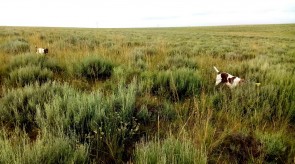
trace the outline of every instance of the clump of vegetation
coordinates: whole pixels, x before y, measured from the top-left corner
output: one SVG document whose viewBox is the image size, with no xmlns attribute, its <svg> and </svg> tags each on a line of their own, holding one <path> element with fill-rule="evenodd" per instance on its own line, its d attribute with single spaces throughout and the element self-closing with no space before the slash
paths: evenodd
<svg viewBox="0 0 295 164">
<path fill-rule="evenodd" d="M 84 60 L 76 64 L 75 69 L 75 74 L 79 75 L 78 76 L 86 78 L 88 80 L 105 79 L 110 78 L 113 72 L 114 64 L 107 60 L 96 57 L 88 57 L 84 59 L 82 59 Z"/>
<path fill-rule="evenodd" d="M 265 155 L 264 159 L 266 162 L 273 163 L 289 163 L 291 162 L 289 156 L 291 152 L 291 146 L 289 142 L 279 133 L 275 134 L 267 133 L 263 134 L 260 134 L 258 135 L 264 147 L 264 157 Z"/>
<path fill-rule="evenodd" d="M 54 73 L 61 74 L 65 72 L 66 72 L 66 68 L 55 59 L 50 58 L 46 58 L 44 62 L 42 63 L 41 64 L 41 68 L 45 68 L 48 69 Z"/>
<path fill-rule="evenodd" d="M 30 131 L 37 127 L 36 117 L 37 109 L 40 108 L 44 109 L 44 104 L 51 102 L 53 97 L 63 93 L 63 88 L 60 86 L 55 84 L 51 85 L 49 82 L 41 86 L 37 84 L 30 85 L 23 88 L 8 90 L 4 97 L 0 99 L 0 104 L 1 122 L 8 125 L 12 127 L 19 127 L 24 128 L 28 131 Z"/>
<path fill-rule="evenodd" d="M 44 132 L 43 131 L 42 136 L 36 138 L 33 145 L 29 137 L 24 134 L 21 130 L 15 130 L 11 135 L 4 133 L 1 134 L 0 141 L 0 163 L 23 163 L 27 164 L 31 163 L 35 164 L 40 163 L 87 163 L 89 159 L 87 155 L 87 145 L 79 144 L 77 145 L 74 140 L 68 137 L 61 135 L 57 136 Z M 14 144 L 11 144 L 10 141 L 11 136 L 20 138 L 14 141 Z"/>
<path fill-rule="evenodd" d="M 225 54 L 223 55 L 225 56 L 222 56 L 223 59 L 228 60 L 241 60 L 239 61 L 247 60 L 255 58 L 255 54 L 250 54 L 252 53 L 248 54 L 244 54 L 233 52 L 229 52 Z"/>
<path fill-rule="evenodd" d="M 30 46 L 28 42 L 24 39 L 15 39 L 17 40 L 12 40 L 5 43 L 1 45 L 1 49 L 5 50 L 3 51 L 10 54 L 17 54 L 27 52 L 31 51 L 30 50 Z"/>
<path fill-rule="evenodd" d="M 80 34 L 72 34 L 68 36 L 63 41 L 59 42 L 58 46 L 62 49 L 62 48 L 71 47 L 72 50 L 82 50 L 80 49 L 87 50 L 94 50 L 96 46 L 99 46 L 100 44 L 101 43 L 97 40 L 91 35 L 87 34 L 86 35 Z"/>
<path fill-rule="evenodd" d="M 37 135 L 32 138 L 37 138 L 39 134 L 34 134 L 35 129 L 42 129 L 56 135 L 63 134 L 69 137 L 75 136 L 83 145 L 86 141 L 89 145 L 89 156 L 94 156 L 93 158 L 97 160 L 118 162 L 129 160 L 131 153 L 130 149 L 134 143 L 132 142 L 138 134 L 140 125 L 135 117 L 136 83 L 134 82 L 126 89 L 124 84 L 120 84 L 116 90 L 107 97 L 103 97 L 100 92 L 83 93 L 74 89 L 67 85 L 61 85 L 57 83 L 47 83 L 43 85 L 33 85 L 8 91 L 0 101 L 1 115 L 0 122 L 5 125 L 14 129 L 20 128 L 25 130 L 30 136 Z"/>
<path fill-rule="evenodd" d="M 253 162 L 252 160 L 262 155 L 262 145 L 254 136 L 250 135 L 246 135 L 239 133 L 234 133 L 236 134 L 231 134 L 226 136 L 225 138 L 221 140 L 219 144 L 212 148 L 212 150 L 209 155 L 209 163 L 227 162 L 240 163 L 244 163 Z"/>
<path fill-rule="evenodd" d="M 137 48 L 135 49 L 131 52 L 130 57 L 134 64 L 135 68 L 138 68 L 140 70 L 145 70 L 147 68 L 146 59 L 146 53 L 141 49 Z"/>
<path fill-rule="evenodd" d="M 42 66 L 45 61 L 47 60 L 45 56 L 38 55 L 33 53 L 27 53 L 17 56 L 13 57 L 9 63 L 9 65 L 7 67 L 8 71 L 9 71 L 30 65 L 37 66 Z"/>
<path fill-rule="evenodd" d="M 11 86 L 23 86 L 37 82 L 40 84 L 52 80 L 54 76 L 54 73 L 62 73 L 65 69 L 57 63 L 57 62 L 52 59 L 48 59 L 46 56 L 42 56 L 34 54 L 24 54 L 14 57 L 9 63 L 6 69 L 7 71 L 7 76 L 5 79 L 6 84 L 10 85 Z"/>
<path fill-rule="evenodd" d="M 158 50 L 157 47 L 153 46 L 149 46 L 147 47 L 146 47 L 143 49 L 146 55 L 152 56 L 158 54 Z"/>
<path fill-rule="evenodd" d="M 32 53 L 27 53 L 17 56 L 13 57 L 8 66 L 7 67 L 7 71 L 11 71 L 22 67 L 30 66 L 34 66 L 39 67 L 42 69 L 46 69 L 50 70 L 55 73 L 62 73 L 65 69 L 62 65 L 55 60 L 56 59 L 49 58 L 43 55 L 40 55 Z"/>
<path fill-rule="evenodd" d="M 192 143 L 188 140 L 182 141 L 175 138 L 171 136 L 166 139 L 162 141 L 157 141 L 159 140 L 149 142 L 147 143 L 141 143 L 136 146 L 135 155 L 135 163 L 158 163 L 160 164 L 169 163 L 173 164 L 180 163 L 194 164 L 195 163 L 205 164 L 207 160 L 205 156 L 202 152 L 197 152 L 200 150 L 195 149 Z"/>
<path fill-rule="evenodd" d="M 150 97 L 144 96 L 146 97 L 141 97 L 137 98 L 136 105 L 136 109 L 137 111 L 136 116 L 141 123 L 149 125 L 147 124 L 155 123 L 159 120 L 156 119 L 161 119 L 161 121 L 171 121 L 177 118 L 177 113 L 176 111 L 169 101 L 165 100 L 159 100 L 155 97 Z"/>
<path fill-rule="evenodd" d="M 129 160 L 131 153 L 130 149 L 134 143 L 132 141 L 137 140 L 135 138 L 138 134 L 140 125 L 135 117 L 135 107 L 134 107 L 136 96 L 136 83 L 132 82 L 126 89 L 125 86 L 122 82 L 113 93 L 109 93 L 112 95 L 104 96 L 99 92 L 83 93 L 72 90 L 71 93 L 68 89 L 63 95 L 54 97 L 51 102 L 46 103 L 44 111 L 42 113 L 42 108 L 38 109 L 39 113 L 38 122 L 41 127 L 47 127 L 50 125 L 52 131 L 58 129 L 62 129 L 63 132 L 70 136 L 74 134 L 81 143 L 86 142 L 89 144 L 89 156 L 98 161 L 107 161 L 116 163 Z"/>
<path fill-rule="evenodd" d="M 174 56 L 179 55 L 185 57 L 185 56 L 189 56 L 191 53 L 191 49 L 190 47 L 182 46 L 179 46 L 172 48 L 168 51 L 168 55 L 170 56 Z"/>
<path fill-rule="evenodd" d="M 171 70 L 156 72 L 158 73 L 148 73 L 148 72 L 142 75 L 143 80 L 150 81 L 147 84 L 153 94 L 167 96 L 173 99 L 174 100 L 178 100 L 183 99 L 189 96 L 198 95 L 201 91 L 201 79 L 197 71 L 189 69 L 184 68 L 172 71 L 169 71 Z"/>
<path fill-rule="evenodd" d="M 169 56 L 164 62 L 159 65 L 159 69 L 162 70 L 162 69 L 166 70 L 171 69 L 173 70 L 181 68 L 185 68 L 196 69 L 197 67 L 197 63 L 193 60 L 187 57 L 185 57 L 179 54 L 177 54 L 173 56 Z"/>
<path fill-rule="evenodd" d="M 31 65 L 25 67 L 21 67 L 10 72 L 8 77 L 7 77 L 5 82 L 9 85 L 16 86 L 22 86 L 22 87 L 26 85 L 38 82 L 40 84 L 41 84 L 53 79 L 53 73 L 49 70 L 45 68 L 45 69 L 40 68 L 42 67 L 34 66 L 29 66 Z"/>
</svg>

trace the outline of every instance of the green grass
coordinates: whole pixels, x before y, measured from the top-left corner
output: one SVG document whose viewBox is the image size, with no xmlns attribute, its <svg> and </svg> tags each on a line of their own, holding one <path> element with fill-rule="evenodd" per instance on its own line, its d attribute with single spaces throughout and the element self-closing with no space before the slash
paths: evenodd
<svg viewBox="0 0 295 164">
<path fill-rule="evenodd" d="M 171 137 L 167 138 L 162 141 L 152 141 L 148 143 L 139 143 L 136 148 L 135 153 L 135 163 L 144 164 L 152 164 L 156 163 L 161 164 L 169 164 L 167 163 L 174 164 L 181 163 L 192 164 L 197 163 L 202 164 L 206 164 L 207 160 L 204 153 L 199 150 L 195 149 L 193 144 L 189 140 L 181 141 Z"/>
<path fill-rule="evenodd" d="M 232 162 L 267 163 L 292 163 L 295 155 L 294 129 L 295 121 L 295 38 L 295 24 L 284 25 L 261 25 L 205 27 L 168 28 L 112 29 L 43 28 L 31 27 L 0 27 L 0 163 L 178 163 L 228 163 Z M 245 79 L 246 83 L 231 90 L 224 86 L 214 87 L 216 72 L 213 67 Z M 49 54 L 42 56 L 34 53 L 35 45 L 49 48 Z"/>
<path fill-rule="evenodd" d="M 150 87 L 150 92 L 157 95 L 168 96 L 167 98 L 170 98 L 174 100 L 178 100 L 183 99 L 190 96 L 198 95 L 201 91 L 201 79 L 197 71 L 196 70 L 192 70 L 185 68 L 180 68 L 182 69 L 163 71 L 158 71 L 154 73 L 143 73 L 142 77 L 142 81 L 147 81 L 147 87 Z"/>
<path fill-rule="evenodd" d="M 43 69 L 37 66 L 27 66 L 16 69 L 10 72 L 6 81 L 7 85 L 22 86 L 28 85 L 32 83 L 38 82 L 41 84 L 52 79 L 53 75 L 53 74 L 50 70 L 46 69 Z"/>
<path fill-rule="evenodd" d="M 81 77 L 85 77 L 88 80 L 102 79 L 106 79 L 110 77 L 112 74 L 114 65 L 109 61 L 106 61 L 100 58 L 96 57 L 88 57 L 84 59 L 81 62 L 77 63 L 73 71 L 79 76 Z"/>
<path fill-rule="evenodd" d="M 0 154 L 0 163 L 12 163 L 16 164 L 21 163 L 29 164 L 48 163 L 87 163 L 88 159 L 87 154 L 87 145 L 75 144 L 74 139 L 62 135 L 56 136 L 52 135 L 46 131 L 40 132 L 43 135 L 36 138 L 33 145 L 29 142 L 32 140 L 27 136 L 23 134 L 20 130 L 15 130 L 12 134 L 8 134 L 3 130 L 1 131 L 0 146 L 1 147 Z M 19 138 L 12 143 L 10 137 L 16 137 Z"/>
<path fill-rule="evenodd" d="M 27 52 L 31 51 L 30 50 L 30 46 L 28 42 L 24 39 L 18 38 L 20 39 L 16 39 L 14 40 L 8 41 L 5 43 L 4 43 L 0 46 L 3 51 L 10 54 L 17 54 Z"/>
</svg>

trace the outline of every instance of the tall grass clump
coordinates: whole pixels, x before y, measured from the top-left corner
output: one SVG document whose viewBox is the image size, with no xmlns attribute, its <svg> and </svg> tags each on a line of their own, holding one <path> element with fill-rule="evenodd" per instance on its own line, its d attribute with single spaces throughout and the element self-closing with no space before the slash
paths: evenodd
<svg viewBox="0 0 295 164">
<path fill-rule="evenodd" d="M 38 139 L 34 144 L 34 146 L 30 148 L 29 144 L 24 146 L 26 147 L 25 148 L 23 152 L 22 161 L 19 161 L 30 164 L 36 163 L 34 164 L 43 163 L 87 163 L 89 157 L 87 148 L 88 149 L 87 145 L 80 144 L 74 143 L 76 142 L 72 140 L 67 137 L 58 137 L 50 136 L 50 135 L 47 137 L 43 137 L 42 139 Z"/>
<path fill-rule="evenodd" d="M 30 140 L 35 140 L 36 147 L 21 153 L 25 153 L 29 152 L 35 154 L 25 154 L 23 160 L 28 160 L 30 162 L 37 163 L 41 162 L 54 161 L 58 163 L 64 161 L 81 160 L 85 162 L 89 155 L 88 151 L 90 148 L 85 146 L 84 143 L 90 144 L 88 137 L 92 134 L 98 122 L 102 122 L 105 117 L 104 112 L 106 106 L 99 93 L 92 93 L 88 94 L 79 92 L 65 84 L 63 85 L 56 83 L 46 83 L 40 86 L 39 84 L 25 86 L 24 88 L 20 88 L 8 90 L 5 95 L 0 101 L 1 124 L 12 129 L 23 129 L 25 133 L 29 136 Z M 49 138 L 39 141 L 40 138 L 44 137 L 45 133 L 53 134 Z M 75 154 L 75 150 L 78 144 L 78 146 L 83 149 L 77 151 L 84 154 Z M 64 137 L 73 139 L 64 142 Z M 60 140 L 54 136 L 64 136 Z"/>
<path fill-rule="evenodd" d="M 153 46 L 149 46 L 145 47 L 142 49 L 145 54 L 151 56 L 156 55 L 158 52 L 158 50 L 156 46 L 152 45 Z"/>
<path fill-rule="evenodd" d="M 104 120 L 96 122 L 96 126 L 93 127 L 95 132 L 94 137 L 92 141 L 91 147 L 91 151 L 98 161 L 108 161 L 114 163 L 119 163 L 126 162 L 131 159 L 132 152 L 132 148 L 135 143 L 138 139 L 139 131 L 140 124 L 135 116 L 135 105 L 137 88 L 135 79 L 131 84 L 127 85 L 121 82 L 111 95 L 104 99 L 106 109 Z"/>
<path fill-rule="evenodd" d="M 30 65 L 39 66 L 43 65 L 43 63 L 47 60 L 46 57 L 47 56 L 41 55 L 43 56 L 32 53 L 26 53 L 21 55 L 13 57 L 9 63 L 9 65 L 7 67 L 7 71 L 10 71 L 18 68 L 23 67 Z"/>
<path fill-rule="evenodd" d="M 147 67 L 147 62 L 146 64 L 147 58 L 147 52 L 145 52 L 145 50 L 141 48 L 135 48 L 130 54 L 131 60 L 133 61 L 132 65 L 133 64 L 135 68 L 141 70 L 145 70 Z"/>
<path fill-rule="evenodd" d="M 135 103 L 137 91 L 137 83 L 136 85 L 137 80 L 135 79 L 134 78 L 130 85 L 125 86 L 124 82 L 120 82 L 118 86 L 116 88 L 110 96 L 109 94 L 109 104 L 114 111 L 115 112 L 119 112 L 122 117 L 123 115 L 123 119 L 126 120 L 130 119 L 134 113 Z"/>
<path fill-rule="evenodd" d="M 259 140 L 252 135 L 253 134 L 234 133 L 232 134 L 228 134 L 217 143 L 213 146 L 208 155 L 209 161 L 209 163 L 247 163 L 251 163 L 255 161 L 259 161 L 259 159 L 262 154 L 262 145 Z"/>
<path fill-rule="evenodd" d="M 66 36 L 65 40 L 59 40 L 61 41 L 57 42 L 56 47 L 58 47 L 61 49 L 63 49 L 67 47 L 71 47 L 71 50 L 75 50 L 77 51 L 82 49 L 83 50 L 87 49 L 88 50 L 93 50 L 100 45 L 100 41 L 96 39 L 96 38 L 91 35 L 87 34 L 71 34 L 70 36 Z"/>
<path fill-rule="evenodd" d="M 5 43 L 1 45 L 1 49 L 5 50 L 3 51 L 10 54 L 17 54 L 27 52 L 31 51 L 30 50 L 30 46 L 28 42 L 24 39 L 15 39 L 17 40 L 12 40 Z"/>
<path fill-rule="evenodd" d="M 22 67 L 31 66 L 35 66 L 39 67 L 43 69 L 45 68 L 54 72 L 55 73 L 60 73 L 64 71 L 65 70 L 63 66 L 54 59 L 52 58 L 48 58 L 47 56 L 35 54 L 36 53 L 26 53 L 21 55 L 13 57 L 9 63 L 7 67 L 7 70 L 8 72 L 19 68 Z"/>
<path fill-rule="evenodd" d="M 292 153 L 292 150 L 291 143 L 279 132 L 275 133 L 262 133 L 257 135 L 261 141 L 263 145 L 264 149 L 264 161 L 270 163 L 289 163 L 291 162 L 289 157 L 292 157 L 292 154 L 294 157 L 294 149 Z"/>
<path fill-rule="evenodd" d="M 45 68 L 53 72 L 54 73 L 61 74 L 66 72 L 66 66 L 60 63 L 60 61 L 59 63 L 57 59 L 51 58 L 46 58 L 45 56 L 46 60 L 42 63 L 41 64 L 41 68 Z"/>
<path fill-rule="evenodd" d="M 65 136 L 59 135 L 61 136 L 55 136 L 45 132 L 43 132 L 42 137 L 38 137 L 34 142 L 31 142 L 30 138 L 24 134 L 21 130 L 14 130 L 12 134 L 2 133 L 0 139 L 0 163 L 21 163 L 28 164 L 51 163 L 87 163 L 88 159 L 87 145 L 79 144 L 77 146 L 75 140 Z M 13 137 L 18 137 L 18 140 L 14 140 Z"/>
<path fill-rule="evenodd" d="M 183 68 L 196 69 L 197 67 L 197 63 L 193 60 L 189 58 L 179 54 L 175 54 L 177 55 L 169 56 L 161 65 L 160 63 L 159 67 L 162 71 L 162 69 L 166 70 L 170 69 L 174 70 L 175 69 Z"/>
<path fill-rule="evenodd" d="M 221 57 L 222 59 L 229 60 L 240 60 L 238 61 L 249 60 L 255 58 L 256 56 L 255 54 L 247 52 L 243 53 L 235 52 L 227 52 L 229 53 L 222 54 Z"/>
<path fill-rule="evenodd" d="M 53 134 L 63 134 L 70 137 L 74 136 L 80 144 L 88 143 L 89 147 L 89 154 L 93 160 L 102 162 L 103 161 L 117 162 L 128 161 L 131 156 L 131 150 L 138 134 L 140 125 L 135 117 L 135 106 L 137 87 L 135 81 L 128 85 L 120 83 L 114 91 L 105 96 L 99 91 L 94 91 L 90 93 L 85 93 L 74 89 L 66 85 L 62 85 L 54 83 L 50 84 L 47 83 L 41 86 L 29 86 L 9 91 L 1 100 L 2 107 L 0 111 L 2 123 L 11 127 L 17 127 L 24 128 L 28 134 L 33 133 L 29 130 L 36 129 L 40 129 L 45 130 Z M 46 96 L 41 97 L 42 94 Z"/>
<path fill-rule="evenodd" d="M 76 75 L 80 76 L 78 77 L 83 77 L 87 79 L 87 80 L 106 79 L 112 76 L 114 64 L 109 61 L 106 60 L 98 57 L 91 56 L 84 59 L 80 62 L 76 64 L 74 70 Z"/>
<path fill-rule="evenodd" d="M 123 81 L 127 82 L 126 83 L 130 82 L 135 78 L 133 77 L 137 77 L 140 72 L 140 71 L 134 69 L 130 67 L 120 66 L 113 68 L 113 77 L 112 79 L 117 83 L 121 83 Z M 110 86 L 114 88 L 114 85 L 112 85 Z"/>
<path fill-rule="evenodd" d="M 89 133 L 93 124 L 97 122 L 101 122 L 105 116 L 106 105 L 99 92 L 95 92 L 87 94 L 76 90 L 66 84 L 59 84 L 54 82 L 52 83 L 46 83 L 40 86 L 39 84 L 29 85 L 22 88 L 8 90 L 4 97 L 0 100 L 1 114 L 1 121 L 2 123 L 11 127 L 18 127 L 23 128 L 28 131 L 28 133 L 36 128 L 46 129 L 52 133 L 61 132 L 68 135 L 74 134 L 81 139 L 85 139 L 85 135 Z"/>
<path fill-rule="evenodd" d="M 143 142 L 136 145 L 135 152 L 135 163 L 142 164 L 155 164 L 153 163 L 162 164 L 175 164 L 179 163 L 192 164 L 198 163 L 201 164 L 205 164 L 207 161 L 205 154 L 202 152 L 198 152 L 201 150 L 197 150 L 194 146 L 191 141 L 187 140 L 182 141 L 177 139 L 173 137 L 167 137 L 169 138 L 162 140 L 164 141 L 152 141 L 145 143 Z"/>
<path fill-rule="evenodd" d="M 170 56 L 180 55 L 181 56 L 189 56 L 191 53 L 191 47 L 181 46 L 175 46 L 177 47 L 172 47 L 174 48 L 169 49 L 168 54 Z"/>
<path fill-rule="evenodd" d="M 201 78 L 199 74 L 198 75 L 198 71 L 185 68 L 181 68 L 173 71 L 170 70 L 150 73 L 151 72 L 146 72 L 142 74 L 142 80 L 146 81 L 146 86 L 147 84 L 153 94 L 170 97 L 171 98 L 175 100 L 178 100 L 195 95 L 198 95 L 201 91 Z"/>
<path fill-rule="evenodd" d="M 37 84 L 28 85 L 23 88 L 12 89 L 6 91 L 4 96 L 0 100 L 0 116 L 1 114 L 0 120 L 2 124 L 12 127 L 19 127 L 24 129 L 30 131 L 37 127 L 36 116 L 37 109 L 40 108 L 44 109 L 45 103 L 49 103 L 54 97 L 64 92 L 64 88 L 56 83 L 50 84 L 52 83 L 47 83 L 41 86 L 37 82 Z"/>
<path fill-rule="evenodd" d="M 43 129 L 45 128 L 49 130 L 53 133 L 57 130 L 59 130 L 65 134 L 70 136 L 74 134 L 79 140 L 84 141 L 86 136 L 93 132 L 92 126 L 95 126 L 97 122 L 102 122 L 106 115 L 106 107 L 102 98 L 102 95 L 98 92 L 84 93 L 80 91 L 74 89 L 66 85 L 65 84 L 62 94 L 57 94 L 49 101 L 44 102 L 44 104 L 37 106 L 36 109 L 35 120 L 38 126 Z"/>
<path fill-rule="evenodd" d="M 30 66 L 21 67 L 10 72 L 5 82 L 9 85 L 16 86 L 20 86 L 22 87 L 26 85 L 31 84 L 38 82 L 40 84 L 41 84 L 53 79 L 53 75 L 52 71 L 49 70 L 45 68 L 45 69 L 40 68 L 42 67 L 36 66 L 32 66 L 28 65 Z"/>
<path fill-rule="evenodd" d="M 282 88 L 284 87 L 279 87 L 276 85 L 271 85 L 267 86 L 261 87 L 259 94 L 260 102 L 259 104 L 270 105 L 267 107 L 272 107 L 271 110 L 268 115 L 270 120 L 277 119 L 283 120 L 290 119 L 291 123 L 293 123 L 294 117 L 294 110 L 295 105 L 293 100 L 295 96 L 294 91 L 295 87 L 290 88 L 288 87 Z"/>
<path fill-rule="evenodd" d="M 10 62 L 7 65 L 5 69 L 6 71 L 6 75 L 5 80 L 6 84 L 13 86 L 24 86 L 33 83 L 37 82 L 41 84 L 48 81 L 52 80 L 54 77 L 54 73 L 56 73 L 61 74 L 64 70 L 64 69 L 58 62 L 53 59 L 46 57 L 48 56 L 43 56 L 35 54 L 26 53 L 26 54 L 19 55 L 12 58 Z"/>
<path fill-rule="evenodd" d="M 120 83 L 117 89 L 108 95 L 104 96 L 98 90 L 90 93 L 85 93 L 78 91 L 68 89 L 63 95 L 58 95 L 53 98 L 52 101 L 45 103 L 43 113 L 41 106 L 37 111 L 36 121 L 40 127 L 49 129 L 54 133 L 58 129 L 68 136 L 74 135 L 81 144 L 85 142 L 89 145 L 89 154 L 92 160 L 99 162 L 105 161 L 119 163 L 130 160 L 132 146 L 136 136 L 138 134 L 139 124 L 134 116 L 135 111 L 134 108 L 136 92 L 136 83 L 134 82 L 126 87 L 125 84 Z"/>
<path fill-rule="evenodd" d="M 53 134 L 63 134 L 67 136 L 76 136 L 76 139 L 82 144 L 86 143 L 90 145 L 89 150 L 93 160 L 104 161 L 120 162 L 129 160 L 131 156 L 131 151 L 133 143 L 137 136 L 140 125 L 135 117 L 135 105 L 137 88 L 135 80 L 130 85 L 120 84 L 110 95 L 104 96 L 99 92 L 84 93 L 76 90 L 66 85 L 61 85 L 57 83 L 46 83 L 41 86 L 37 85 L 28 85 L 23 88 L 19 88 L 6 91 L 5 96 L 0 99 L 0 120 L 2 124 L 13 129 L 19 128 L 24 130 L 29 135 L 33 135 L 35 129 L 45 130 Z"/>
<path fill-rule="evenodd" d="M 236 117 L 251 118 L 253 124 L 259 123 L 261 121 L 269 121 L 274 120 L 281 121 L 285 121 L 293 123 L 294 117 L 294 111 L 293 109 L 294 103 L 291 99 L 294 97 L 294 93 L 291 88 L 276 87 L 278 85 L 265 85 L 255 86 L 255 83 L 247 83 L 249 84 L 244 84 L 230 91 L 226 86 L 216 89 L 215 95 L 212 95 L 212 104 L 216 111 L 226 111 Z"/>
<path fill-rule="evenodd" d="M 177 112 L 176 110 L 170 101 L 166 100 L 157 99 L 156 97 L 144 96 L 143 97 L 137 98 L 136 104 L 136 108 L 137 112 L 136 113 L 136 117 L 140 122 L 142 124 L 146 125 L 155 124 L 158 120 L 159 119 L 162 121 L 166 122 L 175 120 L 177 117 Z"/>
</svg>

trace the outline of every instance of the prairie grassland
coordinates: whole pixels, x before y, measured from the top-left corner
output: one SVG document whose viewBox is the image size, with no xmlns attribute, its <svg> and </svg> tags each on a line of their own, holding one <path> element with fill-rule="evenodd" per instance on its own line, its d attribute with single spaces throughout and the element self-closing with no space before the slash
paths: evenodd
<svg viewBox="0 0 295 164">
<path fill-rule="evenodd" d="M 267 25 L 172 28 L 112 29 L 48 28 L 22 27 L 0 27 L 0 163 L 145 163 L 293 163 L 295 158 L 295 64 L 295 24 L 287 25 Z M 214 87 L 216 73 L 213 66 L 221 70 L 246 79 L 244 84 L 231 90 L 223 86 Z M 49 54 L 43 56 L 35 53 L 35 46 L 49 48 Z"/>
</svg>

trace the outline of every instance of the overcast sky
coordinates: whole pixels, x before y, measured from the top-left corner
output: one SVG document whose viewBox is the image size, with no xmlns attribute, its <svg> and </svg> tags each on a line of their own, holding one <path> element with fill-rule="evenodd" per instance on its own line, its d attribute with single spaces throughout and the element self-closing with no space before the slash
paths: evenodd
<svg viewBox="0 0 295 164">
<path fill-rule="evenodd" d="M 248 24 L 268 24 L 295 23 L 295 0 L 2 0 L 0 7 L 0 26 L 28 26 L 83 27 L 115 28 L 130 27 L 168 27 L 191 26 L 231 25 Z"/>
</svg>

